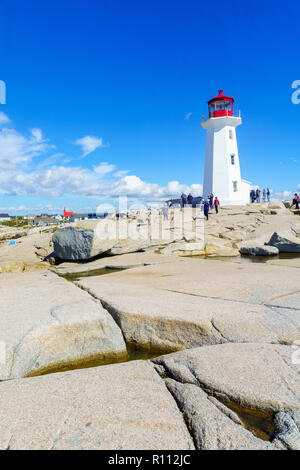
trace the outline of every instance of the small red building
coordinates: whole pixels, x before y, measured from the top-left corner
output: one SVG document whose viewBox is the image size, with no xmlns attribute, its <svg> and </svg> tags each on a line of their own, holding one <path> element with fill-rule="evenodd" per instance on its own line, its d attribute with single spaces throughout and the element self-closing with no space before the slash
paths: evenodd
<svg viewBox="0 0 300 470">
<path fill-rule="evenodd" d="M 64 210 L 64 218 L 70 218 L 73 214 L 73 212 L 66 212 L 65 207 Z"/>
<path fill-rule="evenodd" d="M 228 116 L 233 116 L 233 107 L 234 99 L 231 97 L 223 95 L 223 90 L 219 90 L 219 93 L 220 94 L 208 101 L 209 109 L 209 118 L 221 117 Z"/>
</svg>

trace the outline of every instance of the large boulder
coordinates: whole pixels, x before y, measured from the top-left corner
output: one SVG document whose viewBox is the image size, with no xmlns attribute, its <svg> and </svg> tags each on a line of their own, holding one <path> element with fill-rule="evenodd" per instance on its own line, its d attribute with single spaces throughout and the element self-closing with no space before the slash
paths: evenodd
<svg viewBox="0 0 300 470">
<path fill-rule="evenodd" d="M 216 240 L 217 241 L 210 241 L 205 244 L 205 252 L 206 256 L 211 257 L 232 257 L 239 256 L 239 251 L 231 246 L 229 246 Z"/>
<path fill-rule="evenodd" d="M 95 220 L 81 222 L 76 227 L 70 226 L 56 231 L 53 236 L 54 252 L 55 256 L 64 260 L 87 260 L 103 253 L 118 254 L 128 253 L 141 250 L 149 245 L 149 243 L 146 236 L 139 232 L 136 222 L 129 223 L 127 219 L 123 221 L 105 220 Z"/>
<path fill-rule="evenodd" d="M 283 202 L 277 201 L 273 201 L 268 204 L 267 208 L 273 210 L 285 210 L 286 208 L 285 204 Z"/>
<path fill-rule="evenodd" d="M 240 248 L 240 253 L 244 255 L 253 256 L 272 256 L 280 254 L 279 253 L 279 249 L 274 246 L 263 245 L 261 246 L 256 246 L 252 245 L 254 246 L 244 246 Z"/>
<path fill-rule="evenodd" d="M 296 253 L 300 253 L 300 239 L 291 234 L 291 232 L 274 232 L 272 236 L 267 244 L 278 248 L 279 252 Z"/>
<path fill-rule="evenodd" d="M 100 303 L 85 292 L 55 274 L 45 271 L 33 271 L 25 274 L 1 274 L 0 289 L 1 302 L 0 313 L 0 344 L 5 346 L 5 358 L 0 364 L 0 381 L 44 373 L 94 363 L 104 363 L 127 359 L 127 349 L 120 329 Z"/>
<path fill-rule="evenodd" d="M 194 444 L 175 401 L 150 362 L 142 361 L 132 361 L 125 363 L 105 366 L 38 377 L 10 381 L 0 384 L 0 403 L 1 413 L 0 448 L 15 450 L 142 450 L 194 450 Z"/>
<path fill-rule="evenodd" d="M 253 344 L 226 344 L 193 349 L 161 357 L 153 360 L 161 376 L 166 379 L 166 384 L 182 411 L 197 448 L 204 449 L 287 449 L 300 450 L 300 399 L 299 378 L 300 366 L 292 361 L 293 347 L 280 345 L 251 343 Z"/>
</svg>

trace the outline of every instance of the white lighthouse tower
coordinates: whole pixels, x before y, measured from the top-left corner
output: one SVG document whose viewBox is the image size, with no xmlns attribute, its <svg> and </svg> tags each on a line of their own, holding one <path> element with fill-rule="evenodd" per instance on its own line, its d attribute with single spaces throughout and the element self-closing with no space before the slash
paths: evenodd
<svg viewBox="0 0 300 470">
<path fill-rule="evenodd" d="M 206 152 L 203 191 L 203 197 L 205 198 L 211 194 L 219 198 L 221 205 L 243 205 L 249 202 L 250 194 L 250 183 L 241 178 L 238 150 L 236 135 L 236 127 L 242 123 L 240 115 L 236 118 L 233 114 L 233 108 L 234 98 L 223 95 L 223 91 L 219 90 L 219 95 L 208 101 L 209 109 L 209 119 L 203 120 L 202 126 L 207 132 Z"/>
</svg>

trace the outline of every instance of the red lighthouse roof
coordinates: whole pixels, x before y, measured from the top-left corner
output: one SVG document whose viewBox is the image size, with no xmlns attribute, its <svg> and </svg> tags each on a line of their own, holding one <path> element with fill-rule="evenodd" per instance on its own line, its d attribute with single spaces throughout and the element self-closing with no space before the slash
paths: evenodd
<svg viewBox="0 0 300 470">
<path fill-rule="evenodd" d="M 215 97 L 208 101 L 208 105 L 209 104 L 216 101 L 223 100 L 228 100 L 232 102 L 232 103 L 234 102 L 234 98 L 227 96 L 223 94 L 223 90 L 219 90 L 219 94 Z"/>
<path fill-rule="evenodd" d="M 233 108 L 234 98 L 232 97 L 227 96 L 223 94 L 223 90 L 219 90 L 219 94 L 215 97 L 208 101 L 209 109 L 209 117 L 212 118 L 216 117 L 233 116 Z"/>
</svg>

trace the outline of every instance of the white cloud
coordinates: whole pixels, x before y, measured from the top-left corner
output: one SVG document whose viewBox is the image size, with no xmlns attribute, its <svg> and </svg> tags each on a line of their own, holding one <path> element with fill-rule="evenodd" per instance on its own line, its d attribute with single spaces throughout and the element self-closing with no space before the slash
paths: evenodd
<svg viewBox="0 0 300 470">
<path fill-rule="evenodd" d="M 35 128 L 31 133 L 29 137 L 24 136 L 13 129 L 7 128 L 2 128 L 0 131 L 0 165 L 1 167 L 9 165 L 11 168 L 21 164 L 25 164 L 31 161 L 35 157 L 47 152 L 50 147 L 45 139 L 43 139 L 41 131 Z"/>
<path fill-rule="evenodd" d="M 83 156 L 87 156 L 98 148 L 106 147 L 105 146 L 102 138 L 100 138 L 93 136 L 86 136 L 84 137 L 76 140 L 75 145 L 80 146 L 82 147 L 83 155 Z"/>
<path fill-rule="evenodd" d="M 10 123 L 10 119 L 9 118 L 4 112 L 0 111 L 0 125 L 5 124 L 6 124 Z"/>
<path fill-rule="evenodd" d="M 185 115 L 185 120 L 189 120 L 192 115 L 192 113 L 190 112 L 186 114 Z"/>
<path fill-rule="evenodd" d="M 37 142 L 41 142 L 43 141 L 43 137 L 42 132 L 40 129 L 36 128 L 35 128 L 31 130 L 31 133 L 33 137 L 36 141 Z"/>
<path fill-rule="evenodd" d="M 130 175 L 128 170 L 116 170 L 116 166 L 108 162 L 101 162 L 92 169 L 85 168 L 81 165 L 75 166 L 67 166 L 71 159 L 60 153 L 46 155 L 54 146 L 49 144 L 47 140 L 43 138 L 43 132 L 37 128 L 32 129 L 28 135 L 24 135 L 11 128 L 3 126 L 0 130 L 0 195 L 10 196 L 15 195 L 38 197 L 63 197 L 67 195 L 77 197 L 95 197 L 103 199 L 113 199 L 119 196 L 126 196 L 130 198 L 151 201 L 160 201 L 172 197 L 179 197 L 182 191 L 191 192 L 196 196 L 201 194 L 203 188 L 198 183 L 189 187 L 176 181 L 169 182 L 165 187 L 155 183 L 144 181 L 136 175 Z M 97 148 L 104 146 L 102 138 L 87 136 L 76 141 L 76 145 L 81 145 L 84 155 L 88 155 Z M 44 157 L 37 165 L 33 165 L 35 157 Z"/>
<path fill-rule="evenodd" d="M 99 165 L 94 167 L 94 170 L 100 177 L 112 172 L 116 169 L 115 165 L 110 164 L 106 162 L 101 162 Z"/>
</svg>

